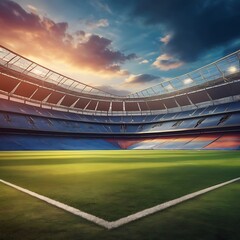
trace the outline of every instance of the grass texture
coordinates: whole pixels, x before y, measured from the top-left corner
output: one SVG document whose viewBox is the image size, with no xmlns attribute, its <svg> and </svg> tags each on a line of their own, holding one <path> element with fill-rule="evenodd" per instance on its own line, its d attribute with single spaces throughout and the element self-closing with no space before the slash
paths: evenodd
<svg viewBox="0 0 240 240">
<path fill-rule="evenodd" d="M 117 219 L 158 204 L 240 176 L 240 152 L 228 151 L 165 151 L 147 150 L 127 151 L 42 151 L 20 152 L 0 152 L 0 178 L 15 184 L 110 221 Z M 110 239 L 160 239 L 188 239 L 238 239 L 239 235 L 237 228 L 240 222 L 240 209 L 238 200 L 240 196 L 240 183 L 235 183 L 228 186 L 174 207 L 112 231 L 105 230 L 78 217 L 73 216 L 65 212 L 6 186 L 0 185 L 0 239 Z"/>
</svg>

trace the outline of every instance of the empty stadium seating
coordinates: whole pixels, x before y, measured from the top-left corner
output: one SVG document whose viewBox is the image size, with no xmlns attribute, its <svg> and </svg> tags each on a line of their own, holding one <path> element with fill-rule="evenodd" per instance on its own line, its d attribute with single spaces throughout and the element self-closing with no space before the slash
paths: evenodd
<svg viewBox="0 0 240 240">
<path fill-rule="evenodd" d="M 225 71 L 229 66 L 232 55 L 217 61 L 221 63 L 216 69 L 216 62 L 190 73 L 165 81 L 154 88 L 150 88 L 124 97 L 115 96 L 47 69 L 29 60 L 35 67 L 28 71 L 17 61 L 24 60 L 21 56 L 1 46 L 2 53 L 0 61 L 0 150 L 41 149 L 206 149 L 239 149 L 240 143 L 240 71 L 233 73 Z M 17 60 L 11 63 L 11 59 L 6 63 L 5 57 L 11 53 Z M 234 53 L 235 64 L 239 64 L 239 53 Z M 191 84 L 186 84 L 186 79 L 190 80 Z M 37 73 L 38 71 L 46 73 L 42 75 Z M 210 65 L 213 72 L 208 71 Z M 64 84 L 65 80 L 71 84 Z"/>
<path fill-rule="evenodd" d="M 67 150 L 112 150 L 121 149 L 118 145 L 110 142 L 103 139 L 89 138 L 74 137 L 52 136 L 35 135 L 17 134 L 0 134 L 1 143 L 0 146 L 0 150 Z"/>
<path fill-rule="evenodd" d="M 209 107 L 203 108 L 193 111 L 180 112 L 158 115 L 151 119 L 152 123 L 144 121 L 140 122 L 133 122 L 134 116 L 122 117 L 112 116 L 104 119 L 102 116 L 95 116 L 64 112 L 30 106 L 5 100 L 0 100 L 1 109 L 0 114 L 0 129 L 15 129 L 40 131 L 44 132 L 69 133 L 121 134 L 132 134 L 136 133 L 140 134 L 187 130 L 229 127 L 239 125 L 240 113 L 240 102 L 228 104 L 224 108 L 222 104 L 220 107 L 225 111 L 214 113 L 214 111 L 218 106 L 211 107 L 211 115 L 209 111 Z M 231 111 L 227 111 L 228 107 Z M 141 119 L 139 115 L 137 119 Z M 141 116 L 142 120 L 145 116 Z M 231 104 L 234 107 L 230 108 Z"/>
<path fill-rule="evenodd" d="M 208 134 L 194 135 L 186 136 L 166 137 L 162 137 L 139 140 L 138 142 L 134 141 L 128 147 L 128 149 L 184 149 L 197 149 L 228 150 L 236 150 L 240 149 L 240 133 L 230 134 L 225 133 L 223 134 Z"/>
<path fill-rule="evenodd" d="M 193 117 L 208 116 L 212 114 L 216 114 L 234 112 L 240 111 L 240 101 L 230 103 L 222 104 L 215 106 L 211 106 L 214 110 L 210 111 L 208 107 L 196 108 L 192 110 L 188 110 L 179 112 L 162 114 L 156 115 L 143 115 L 121 116 L 104 116 L 94 115 L 78 114 L 69 112 L 57 111 L 59 110 L 46 109 L 28 105 L 22 103 L 9 101 L 4 99 L 0 99 L 0 110 L 6 112 L 23 113 L 21 114 L 27 113 L 28 115 L 37 116 L 48 117 L 60 119 L 72 120 L 92 122 L 97 123 L 95 122 L 108 123 L 146 123 L 163 121 L 172 120 L 176 120 L 185 119 Z"/>
<path fill-rule="evenodd" d="M 217 139 L 217 140 L 206 146 L 205 149 L 222 150 L 236 150 L 240 149 L 240 135 L 238 134 L 225 134 L 221 136 Z"/>
</svg>

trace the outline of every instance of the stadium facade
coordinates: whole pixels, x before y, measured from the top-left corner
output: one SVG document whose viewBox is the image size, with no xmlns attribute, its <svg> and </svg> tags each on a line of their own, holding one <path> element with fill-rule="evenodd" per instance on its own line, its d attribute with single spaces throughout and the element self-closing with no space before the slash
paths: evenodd
<svg viewBox="0 0 240 240">
<path fill-rule="evenodd" d="M 33 149 L 240 149 L 240 50 L 219 60 L 194 71 L 172 79 L 164 81 L 157 85 L 124 97 L 114 95 L 62 75 L 21 56 L 0 45 L 0 125 L 1 131 L 0 135 L 1 143 L 0 148 L 4 150 Z"/>
</svg>

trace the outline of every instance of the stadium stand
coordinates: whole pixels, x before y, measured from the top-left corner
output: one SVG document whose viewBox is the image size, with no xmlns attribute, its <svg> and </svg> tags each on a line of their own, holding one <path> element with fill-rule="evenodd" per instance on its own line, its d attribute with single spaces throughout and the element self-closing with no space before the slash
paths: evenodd
<svg viewBox="0 0 240 240">
<path fill-rule="evenodd" d="M 240 149 L 240 84 L 239 51 L 193 72 L 168 80 L 158 85 L 124 97 L 115 96 L 55 72 L 25 58 L 1 46 L 0 51 L 0 128 L 1 150 L 40 149 L 207 149 Z"/>
<path fill-rule="evenodd" d="M 224 134 L 215 141 L 210 144 L 209 144 L 204 148 L 206 149 L 223 150 L 236 150 L 240 149 L 240 138 L 239 134 Z"/>
<path fill-rule="evenodd" d="M 6 134 L 0 134 L 1 141 L 0 150 L 50 150 L 55 149 L 62 150 L 66 149 L 71 150 L 108 150 L 121 149 L 118 145 L 102 139 L 90 138 L 71 137 L 55 136 L 47 136 L 16 134 L 4 135 Z"/>
</svg>

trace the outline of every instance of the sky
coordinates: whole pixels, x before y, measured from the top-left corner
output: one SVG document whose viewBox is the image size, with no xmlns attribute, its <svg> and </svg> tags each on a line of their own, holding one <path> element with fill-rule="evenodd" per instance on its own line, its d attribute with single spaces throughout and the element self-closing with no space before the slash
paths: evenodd
<svg viewBox="0 0 240 240">
<path fill-rule="evenodd" d="M 60 73 L 84 83 L 94 86 L 111 93 L 122 96 L 153 86 L 166 80 L 194 70 L 235 51 L 240 49 L 240 0 L 234 0 L 90 0 L 0 0 L 0 27 L 1 31 L 0 44 L 32 60 Z"/>
</svg>

